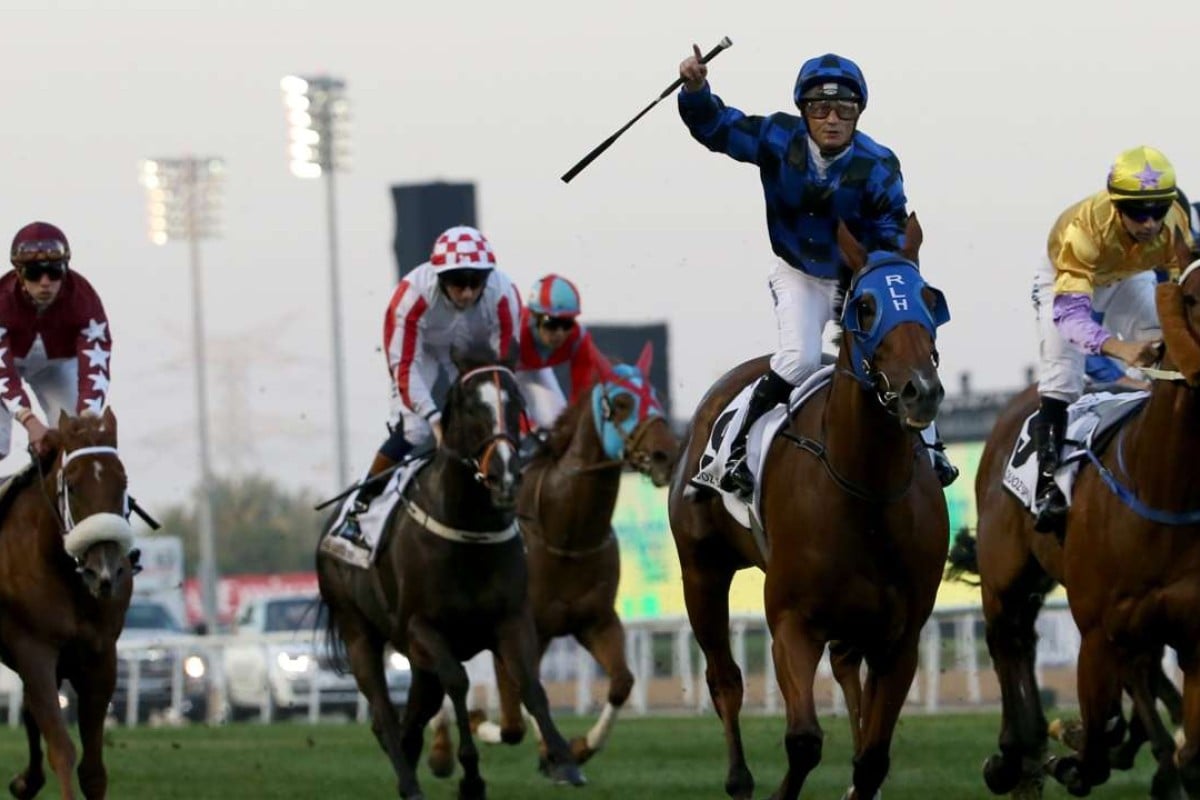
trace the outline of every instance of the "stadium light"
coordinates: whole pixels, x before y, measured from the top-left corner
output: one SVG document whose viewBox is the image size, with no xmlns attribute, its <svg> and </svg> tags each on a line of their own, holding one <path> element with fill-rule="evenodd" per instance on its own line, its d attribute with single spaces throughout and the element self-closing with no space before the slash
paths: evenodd
<svg viewBox="0 0 1200 800">
<path fill-rule="evenodd" d="M 345 81 L 327 75 L 304 77 L 289 75 L 280 81 L 288 130 L 288 156 L 291 173 L 302 178 L 325 178 L 331 313 L 331 338 L 337 481 L 338 490 L 350 483 L 344 376 L 335 175 L 349 167 L 349 106 L 345 96 Z"/>
<path fill-rule="evenodd" d="M 193 347 L 200 470 L 200 494 L 197 513 L 200 557 L 200 583 L 205 621 L 210 633 L 216 633 L 218 621 L 216 586 L 217 575 L 212 497 L 213 485 L 210 460 L 205 343 L 203 319 L 203 286 L 199 242 L 219 236 L 220 197 L 224 175 L 223 161 L 216 158 L 177 158 L 144 160 L 140 166 L 140 181 L 146 191 L 150 241 L 160 246 L 172 241 L 186 241 L 189 246 L 189 261 L 192 287 Z"/>
</svg>

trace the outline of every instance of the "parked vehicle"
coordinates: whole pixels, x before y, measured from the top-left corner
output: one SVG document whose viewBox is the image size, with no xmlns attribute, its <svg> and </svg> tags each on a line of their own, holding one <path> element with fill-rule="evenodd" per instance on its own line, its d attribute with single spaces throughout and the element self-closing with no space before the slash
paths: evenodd
<svg viewBox="0 0 1200 800">
<path fill-rule="evenodd" d="M 129 720 L 130 694 L 136 679 L 136 720 L 145 721 L 155 714 L 171 714 L 197 721 L 204 721 L 207 707 L 207 656 L 195 648 L 175 617 L 162 602 L 135 598 L 128 608 L 124 628 L 118 642 L 118 667 L 117 682 L 111 705 L 111 713 L 121 721 Z"/>
<path fill-rule="evenodd" d="M 233 718 L 260 716 L 266 706 L 272 716 L 286 716 L 309 712 L 315 701 L 318 713 L 335 712 L 354 716 L 359 705 L 359 691 L 352 675 L 335 672 L 324 652 L 324 618 L 318 614 L 319 600 L 311 594 L 255 598 L 243 608 L 237 626 L 236 641 L 224 647 L 224 670 L 228 702 Z M 411 679 L 409 663 L 403 655 L 389 649 L 385 655 L 385 673 L 393 702 L 400 706 L 405 702 Z"/>
</svg>

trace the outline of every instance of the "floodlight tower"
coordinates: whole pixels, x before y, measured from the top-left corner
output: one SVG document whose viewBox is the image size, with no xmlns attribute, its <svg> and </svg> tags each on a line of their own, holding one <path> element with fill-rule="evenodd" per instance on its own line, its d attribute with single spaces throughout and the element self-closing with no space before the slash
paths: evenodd
<svg viewBox="0 0 1200 800">
<path fill-rule="evenodd" d="M 206 359 L 203 317 L 203 286 L 199 244 L 202 239 L 215 238 L 218 234 L 218 218 L 224 167 L 221 159 L 189 157 L 145 160 L 140 165 L 140 179 L 147 192 L 150 241 L 161 246 L 172 241 L 188 241 L 192 294 L 193 349 L 200 475 L 197 519 L 198 523 L 200 562 L 199 573 L 204 619 L 210 633 L 216 633 L 218 621 L 216 586 L 217 576 L 212 501 L 213 486 L 210 457 Z"/>
<path fill-rule="evenodd" d="M 336 172 L 347 170 L 349 163 L 349 108 L 343 80 L 325 75 L 304 77 L 292 75 L 281 80 L 288 125 L 288 152 L 291 172 L 299 178 L 325 178 L 332 337 L 331 342 L 334 390 L 334 415 L 336 446 L 337 490 L 350 483 L 343 354 L 341 301 L 336 203 Z"/>
</svg>

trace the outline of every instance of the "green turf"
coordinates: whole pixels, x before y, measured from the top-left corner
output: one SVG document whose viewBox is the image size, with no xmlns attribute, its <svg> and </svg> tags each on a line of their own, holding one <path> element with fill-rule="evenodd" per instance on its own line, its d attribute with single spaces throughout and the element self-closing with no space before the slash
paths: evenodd
<svg viewBox="0 0 1200 800">
<path fill-rule="evenodd" d="M 331 800 L 396 797 L 392 772 L 366 725 L 239 724 L 216 729 L 114 729 L 108 733 L 107 763 L 110 771 L 110 797 L 122 800 L 207 800 L 327 798 Z M 552 786 L 534 773 L 535 749 L 528 741 L 516 747 L 483 746 L 482 768 L 491 798 L 544 798 L 592 800 L 603 798 L 723 798 L 725 759 L 720 724 L 714 716 L 620 720 L 607 750 L 585 768 L 590 785 L 580 790 Z M 990 797 L 980 778 L 980 763 L 993 751 L 997 730 L 996 714 L 929 717 L 911 715 L 901 720 L 893 749 L 892 771 L 883 791 L 887 800 Z M 824 759 L 807 781 L 802 797 L 839 798 L 850 781 L 849 732 L 843 719 L 825 719 Z M 783 771 L 782 719 L 750 717 L 743 720 L 749 760 L 762 798 L 773 790 Z M 1134 773 L 1116 773 L 1112 781 L 1092 794 L 1098 798 L 1144 798 L 1152 769 L 1148 750 L 1143 750 Z M 1 774 L 7 779 L 25 762 L 24 737 L 18 730 L 0 729 Z M 420 778 L 429 800 L 455 798 L 458 774 L 447 781 L 435 779 L 422 763 Z M 564 717 L 562 725 L 569 736 L 582 732 L 584 722 Z M 1059 786 L 1047 787 L 1046 798 L 1069 797 Z M 41 796 L 58 797 L 56 785 L 51 780 Z"/>
</svg>

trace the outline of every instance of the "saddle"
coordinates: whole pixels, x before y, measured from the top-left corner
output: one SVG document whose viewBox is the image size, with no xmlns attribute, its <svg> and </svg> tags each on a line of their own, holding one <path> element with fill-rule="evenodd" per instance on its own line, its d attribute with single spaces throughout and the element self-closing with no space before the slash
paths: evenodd
<svg viewBox="0 0 1200 800">
<path fill-rule="evenodd" d="M 431 456 L 411 460 L 394 471 L 383 491 L 371 501 L 367 511 L 360 513 L 357 518 L 367 549 L 348 541 L 335 533 L 353 506 L 357 492 L 350 492 L 322 533 L 319 550 L 352 566 L 367 568 L 373 564 L 388 529 L 408 486 L 416 474 L 431 461 Z"/>
<path fill-rule="evenodd" d="M 1068 407 L 1068 423 L 1060 458 L 1060 466 L 1055 475 L 1055 481 L 1070 505 L 1072 489 L 1081 464 L 1088 462 L 1088 452 L 1099 456 L 1115 437 L 1122 425 L 1143 408 L 1149 396 L 1149 391 L 1098 390 L 1084 395 Z M 1038 412 L 1034 412 L 1024 421 L 1004 470 L 1003 483 L 1006 489 L 1016 497 L 1031 514 L 1035 514 L 1035 490 L 1038 471 L 1038 460 L 1030 427 Z"/>
</svg>

